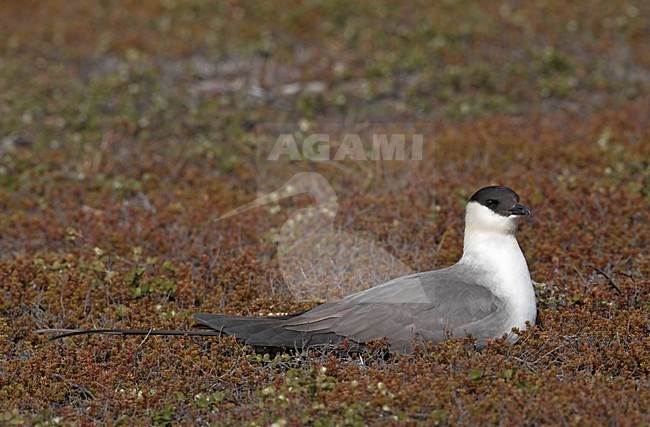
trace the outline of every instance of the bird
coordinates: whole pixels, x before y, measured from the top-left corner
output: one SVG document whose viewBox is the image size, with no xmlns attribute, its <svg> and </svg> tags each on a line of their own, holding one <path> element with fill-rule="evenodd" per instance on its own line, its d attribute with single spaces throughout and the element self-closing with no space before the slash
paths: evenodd
<svg viewBox="0 0 650 427">
<path fill-rule="evenodd" d="M 534 290 L 527 263 L 516 238 L 518 223 L 523 218 L 532 216 L 531 209 L 519 203 L 520 198 L 512 189 L 502 186 L 487 186 L 473 194 L 466 205 L 463 252 L 459 261 L 446 268 L 412 274 L 390 280 L 340 299 L 321 304 L 307 311 L 290 315 L 254 317 L 219 314 L 194 314 L 194 318 L 204 330 L 198 331 L 88 330 L 44 330 L 40 332 L 60 332 L 53 339 L 83 334 L 102 333 L 126 335 L 132 334 L 147 335 L 231 335 L 252 346 L 300 350 L 312 347 L 335 346 L 345 342 L 362 347 L 367 343 L 376 339 L 386 338 L 391 351 L 402 354 L 412 353 L 412 341 L 419 339 L 430 342 L 439 343 L 449 338 L 471 335 L 480 349 L 490 340 L 507 336 L 506 342 L 515 342 L 519 335 L 512 333 L 514 327 L 523 330 L 535 323 L 537 310 Z"/>
<path fill-rule="evenodd" d="M 334 228 L 333 222 L 338 210 L 337 194 L 326 178 L 316 172 L 302 172 L 294 175 L 278 189 L 262 196 L 219 217 L 216 221 L 222 221 L 230 217 L 281 199 L 308 193 L 313 197 L 315 205 L 297 210 L 284 222 L 274 239 L 278 246 L 277 254 L 279 267 L 286 286 L 297 301 L 318 301 L 325 302 L 344 297 L 353 292 L 364 290 L 376 283 L 383 283 L 389 279 L 410 274 L 415 272 L 404 263 L 378 245 L 356 233 L 350 233 Z M 369 263 L 373 265 L 372 269 L 367 268 Z"/>
</svg>

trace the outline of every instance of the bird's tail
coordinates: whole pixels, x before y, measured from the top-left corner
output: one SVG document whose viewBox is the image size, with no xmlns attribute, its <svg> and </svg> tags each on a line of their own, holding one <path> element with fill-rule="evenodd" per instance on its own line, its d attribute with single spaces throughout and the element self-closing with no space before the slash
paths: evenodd
<svg viewBox="0 0 650 427">
<path fill-rule="evenodd" d="M 42 329 L 35 332 L 40 333 L 55 333 L 49 340 L 55 340 L 68 337 L 97 334 L 127 336 L 131 335 L 152 336 L 215 336 L 228 335 L 240 339 L 253 346 L 264 347 L 277 347 L 293 349 L 301 349 L 307 347 L 335 345 L 343 342 L 344 338 L 332 332 L 324 331 L 300 331 L 290 330 L 284 327 L 285 321 L 302 313 L 297 313 L 292 315 L 282 316 L 250 317 L 219 314 L 194 314 L 194 318 L 198 323 L 199 330 L 107 329 Z"/>
<path fill-rule="evenodd" d="M 110 335 L 119 335 L 126 336 L 130 335 L 159 336 L 218 336 L 223 335 L 221 332 L 213 330 L 156 330 L 150 329 L 146 330 L 128 329 L 41 329 L 36 331 L 36 333 L 51 333 L 56 334 L 49 338 L 51 341 L 59 339 L 81 335 L 91 335 L 95 334 Z"/>
<path fill-rule="evenodd" d="M 239 329 L 235 327 L 245 325 L 249 327 L 257 324 L 261 325 L 266 324 L 270 326 L 277 326 L 279 321 L 285 320 L 301 313 L 297 313 L 292 315 L 282 316 L 250 317 L 216 314 L 207 314 L 195 315 L 194 317 L 199 323 L 193 326 L 200 330 L 165 330 L 143 329 L 77 329 L 55 328 L 42 329 L 35 331 L 36 333 L 49 334 L 54 334 L 49 340 L 53 340 L 82 335 L 92 335 L 96 334 L 107 335 L 116 335 L 127 336 L 131 335 L 150 336 L 213 336 L 230 335 L 240 338 L 244 338 L 251 332 L 250 328 L 246 328 L 239 334 Z M 261 331 L 259 327 L 254 330 Z"/>
<path fill-rule="evenodd" d="M 244 340 L 248 345 L 263 347 L 279 347 L 295 349 L 301 349 L 307 347 L 334 345 L 342 342 L 344 338 L 332 332 L 310 332 L 290 330 L 284 327 L 286 320 L 302 313 L 297 313 L 286 316 L 248 317 L 217 314 L 194 314 L 194 319 L 202 325 L 214 330 Z"/>
</svg>

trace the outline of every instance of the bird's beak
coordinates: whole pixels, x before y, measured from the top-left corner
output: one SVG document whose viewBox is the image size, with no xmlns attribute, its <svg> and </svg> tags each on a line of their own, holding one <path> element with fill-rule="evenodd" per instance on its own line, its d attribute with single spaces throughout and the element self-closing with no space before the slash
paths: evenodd
<svg viewBox="0 0 650 427">
<path fill-rule="evenodd" d="M 507 211 L 512 215 L 517 215 L 532 216 L 532 213 L 530 209 L 526 206 L 519 204 L 520 203 L 515 203 L 514 207 L 513 207 Z"/>
</svg>

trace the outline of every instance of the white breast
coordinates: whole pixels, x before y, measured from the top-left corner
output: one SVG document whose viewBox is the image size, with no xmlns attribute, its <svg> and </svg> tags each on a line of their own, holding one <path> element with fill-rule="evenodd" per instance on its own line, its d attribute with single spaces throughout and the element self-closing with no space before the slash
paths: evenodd
<svg viewBox="0 0 650 427">
<path fill-rule="evenodd" d="M 477 266 L 488 273 L 482 280 L 482 284 L 490 289 L 501 299 L 506 303 L 511 314 L 505 333 L 514 327 L 524 330 L 526 320 L 534 324 L 536 316 L 536 305 L 534 291 L 527 264 L 522 252 L 513 234 L 466 232 L 464 252 L 459 264 L 465 263 Z"/>
</svg>

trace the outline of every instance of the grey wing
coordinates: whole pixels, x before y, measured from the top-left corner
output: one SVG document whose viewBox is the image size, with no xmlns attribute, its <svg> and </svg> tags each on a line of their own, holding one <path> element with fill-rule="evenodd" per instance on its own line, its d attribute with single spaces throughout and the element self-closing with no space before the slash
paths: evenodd
<svg viewBox="0 0 650 427">
<path fill-rule="evenodd" d="M 447 269 L 401 277 L 340 300 L 325 304 L 285 322 L 283 326 L 287 329 L 306 332 L 332 332 L 360 343 L 386 336 L 393 348 L 399 351 L 408 351 L 410 342 L 418 334 L 428 341 L 439 342 L 445 339 L 447 335 L 460 336 L 470 333 L 481 343 L 490 338 L 500 336 L 507 319 L 502 301 L 490 291 L 473 280 L 474 274 L 462 273 L 453 266 Z"/>
</svg>

